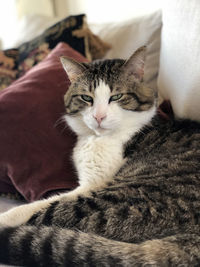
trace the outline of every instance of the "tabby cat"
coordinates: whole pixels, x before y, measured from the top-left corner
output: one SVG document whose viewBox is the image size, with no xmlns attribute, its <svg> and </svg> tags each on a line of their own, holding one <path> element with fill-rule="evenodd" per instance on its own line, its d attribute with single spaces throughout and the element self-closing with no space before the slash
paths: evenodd
<svg viewBox="0 0 200 267">
<path fill-rule="evenodd" d="M 0 263 L 28 266 L 163 266 L 200 266 L 200 127 L 198 123 L 187 120 L 163 122 L 156 113 L 156 95 L 154 91 L 144 85 L 143 80 L 145 48 L 141 47 L 127 61 L 118 59 L 114 60 L 106 60 L 89 63 L 78 63 L 71 59 L 62 57 L 61 61 L 71 81 L 71 85 L 64 98 L 66 113 L 64 117 L 68 124 L 78 135 L 78 141 L 74 149 L 73 158 L 79 177 L 79 186 L 75 190 L 18 207 L 0 215 Z"/>
</svg>

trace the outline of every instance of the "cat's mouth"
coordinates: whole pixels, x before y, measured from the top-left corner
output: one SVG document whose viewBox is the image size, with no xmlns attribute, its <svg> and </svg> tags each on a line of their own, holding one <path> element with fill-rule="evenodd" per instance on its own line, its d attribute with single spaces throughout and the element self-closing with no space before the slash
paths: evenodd
<svg viewBox="0 0 200 267">
<path fill-rule="evenodd" d="M 107 130 L 105 129 L 107 128 L 100 126 L 102 125 L 98 125 L 97 129 Z"/>
<path fill-rule="evenodd" d="M 98 135 L 103 135 L 108 133 L 109 131 L 109 129 L 104 127 L 100 125 L 97 127 L 95 128 L 97 129 L 94 129 L 95 134 Z"/>
</svg>

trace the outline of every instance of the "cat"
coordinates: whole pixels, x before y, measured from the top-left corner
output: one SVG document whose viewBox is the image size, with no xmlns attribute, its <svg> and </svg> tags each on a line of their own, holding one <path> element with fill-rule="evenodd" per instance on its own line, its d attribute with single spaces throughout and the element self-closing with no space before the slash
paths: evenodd
<svg viewBox="0 0 200 267">
<path fill-rule="evenodd" d="M 79 63 L 69 58 L 62 57 L 61 61 L 71 82 L 70 86 L 64 98 L 66 113 L 64 117 L 69 126 L 79 137 L 73 153 L 73 158 L 79 179 L 79 185 L 75 190 L 31 203 L 20 206 L 0 215 L 0 262 L 10 264 L 29 266 L 200 266 L 200 214 L 199 210 L 200 202 L 200 127 L 199 123 L 186 120 L 173 120 L 163 123 L 156 112 L 157 99 L 156 92 L 143 83 L 145 47 L 141 47 L 127 60 L 118 59 L 97 61 L 90 63 Z"/>
</svg>

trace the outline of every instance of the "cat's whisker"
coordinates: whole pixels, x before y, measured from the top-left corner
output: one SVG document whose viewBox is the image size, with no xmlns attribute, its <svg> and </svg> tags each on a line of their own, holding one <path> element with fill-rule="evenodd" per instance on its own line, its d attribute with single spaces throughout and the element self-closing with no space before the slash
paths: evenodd
<svg viewBox="0 0 200 267">
<path fill-rule="evenodd" d="M 56 127 L 64 122 L 66 123 L 64 116 L 65 115 L 62 116 L 55 122 L 54 126 L 56 129 Z"/>
<path fill-rule="evenodd" d="M 64 133 L 65 130 L 70 128 L 68 126 L 66 123 L 65 128 L 64 126 L 61 132 L 62 133 Z M 69 131 L 69 133 L 70 133 L 70 132 Z"/>
</svg>

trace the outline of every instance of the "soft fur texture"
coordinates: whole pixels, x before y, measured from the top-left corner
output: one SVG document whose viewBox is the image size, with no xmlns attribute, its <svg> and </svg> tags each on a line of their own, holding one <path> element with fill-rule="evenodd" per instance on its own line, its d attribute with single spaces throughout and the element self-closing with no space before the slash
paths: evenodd
<svg viewBox="0 0 200 267">
<path fill-rule="evenodd" d="M 80 64 L 70 59 L 65 58 L 61 59 L 72 83 L 65 97 L 66 114 L 65 118 L 70 126 L 78 135 L 78 141 L 75 147 L 73 156 L 79 177 L 80 186 L 74 191 L 19 207 L 0 215 L 0 223 L 4 226 L 0 230 L 0 262 L 29 266 L 198 266 L 200 262 L 199 213 L 200 193 L 199 170 L 200 148 L 199 144 L 200 130 L 199 124 L 188 121 L 171 121 L 163 124 L 155 114 L 155 93 L 143 85 L 142 81 L 144 62 L 144 48 L 140 48 L 129 60 L 109 60 L 87 64 Z"/>
</svg>

